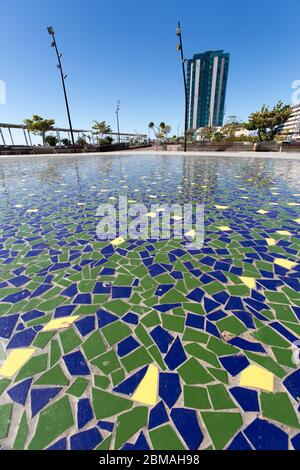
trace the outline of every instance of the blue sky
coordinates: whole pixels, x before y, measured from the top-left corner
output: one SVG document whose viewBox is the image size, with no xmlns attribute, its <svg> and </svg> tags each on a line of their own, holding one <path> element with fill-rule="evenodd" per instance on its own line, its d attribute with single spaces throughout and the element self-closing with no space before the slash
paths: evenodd
<svg viewBox="0 0 300 470">
<path fill-rule="evenodd" d="M 93 119 L 106 120 L 115 128 L 115 110 L 117 99 L 121 100 L 120 122 L 122 131 L 146 131 L 149 121 L 170 123 L 174 133 L 183 128 L 183 93 L 180 64 L 176 44 L 177 40 L 175 32 L 177 20 L 181 20 L 186 58 L 208 49 L 223 49 L 231 54 L 226 104 L 226 115 L 235 114 L 244 119 L 264 103 L 272 105 L 279 99 L 290 103 L 292 93 L 291 82 L 300 78 L 299 28 L 300 8 L 299 0 L 288 0 L 281 4 L 271 0 L 244 2 L 237 0 L 215 0 L 207 3 L 197 0 L 112 0 L 60 1 L 43 2 L 36 0 L 2 0 L 0 8 L 0 80 L 5 81 L 7 89 L 6 105 L 0 105 L 0 122 L 19 122 L 35 113 L 55 119 L 57 125 L 66 126 L 67 122 L 59 74 L 55 66 L 56 60 L 46 28 L 50 23 L 54 27 L 58 44 L 63 54 L 63 66 L 68 75 L 67 84 L 72 118 L 74 127 L 90 127 Z"/>
</svg>

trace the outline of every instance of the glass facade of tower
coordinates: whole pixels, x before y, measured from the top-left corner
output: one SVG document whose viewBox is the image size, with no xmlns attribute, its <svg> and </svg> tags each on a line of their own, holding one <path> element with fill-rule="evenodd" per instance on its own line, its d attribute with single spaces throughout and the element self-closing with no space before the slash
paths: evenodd
<svg viewBox="0 0 300 470">
<path fill-rule="evenodd" d="M 223 125 L 225 100 L 228 73 L 229 63 L 229 54 L 223 52 L 223 50 L 209 51 L 194 55 L 193 59 L 188 60 L 187 65 L 187 117 L 188 129 L 194 129 L 211 126 L 216 127 Z"/>
</svg>

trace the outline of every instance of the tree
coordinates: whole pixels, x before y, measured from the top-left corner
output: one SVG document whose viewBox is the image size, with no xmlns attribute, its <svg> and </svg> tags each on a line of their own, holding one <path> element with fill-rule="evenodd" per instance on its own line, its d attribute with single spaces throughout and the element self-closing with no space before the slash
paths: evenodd
<svg viewBox="0 0 300 470">
<path fill-rule="evenodd" d="M 93 130 L 93 134 L 97 136 L 97 139 L 101 138 L 105 135 L 112 133 L 112 129 L 111 129 L 110 125 L 107 124 L 106 121 L 100 121 L 100 122 L 95 120 L 92 129 Z"/>
<path fill-rule="evenodd" d="M 272 109 L 265 105 L 262 106 L 261 110 L 253 113 L 249 117 L 249 121 L 243 125 L 248 130 L 253 130 L 257 131 L 258 139 L 260 141 L 264 141 L 273 140 L 276 134 L 277 126 L 285 122 L 290 116 L 292 111 L 290 105 L 283 105 L 283 101 L 279 101 Z"/>
<path fill-rule="evenodd" d="M 45 136 L 46 132 L 52 129 L 55 122 L 53 119 L 45 119 L 38 115 L 33 115 L 31 119 L 28 118 L 23 121 L 28 131 L 29 131 L 36 135 L 40 135 L 42 137 L 43 145 L 45 145 Z"/>
<path fill-rule="evenodd" d="M 86 141 L 84 137 L 83 136 L 79 136 L 76 142 L 77 144 L 77 145 L 81 146 L 85 146 L 87 142 Z"/>
<path fill-rule="evenodd" d="M 216 130 L 214 127 L 202 127 L 204 128 L 200 128 L 197 132 L 200 137 L 200 140 L 206 141 L 207 140 L 212 140 L 212 138 Z"/>
<path fill-rule="evenodd" d="M 71 145 L 71 141 L 67 138 L 63 138 L 61 141 L 61 143 L 65 146 L 67 146 Z"/>
<path fill-rule="evenodd" d="M 51 134 L 45 137 L 45 143 L 49 144 L 51 147 L 55 147 L 58 143 L 59 141 L 57 137 L 55 135 Z"/>
<path fill-rule="evenodd" d="M 155 126 L 154 122 L 151 121 L 148 125 L 149 131 L 149 139 L 150 137 L 150 130 L 152 130 L 155 136 Z"/>
<path fill-rule="evenodd" d="M 228 124 L 234 124 L 236 125 L 241 124 L 239 119 L 237 115 L 229 115 L 228 117 L 225 125 Z"/>
<path fill-rule="evenodd" d="M 160 126 L 156 126 L 154 122 L 151 121 L 148 125 L 148 128 L 153 130 L 156 139 L 161 140 L 167 139 L 168 134 L 170 133 L 172 129 L 170 125 L 169 125 L 164 122 L 162 122 L 158 125 Z"/>
</svg>

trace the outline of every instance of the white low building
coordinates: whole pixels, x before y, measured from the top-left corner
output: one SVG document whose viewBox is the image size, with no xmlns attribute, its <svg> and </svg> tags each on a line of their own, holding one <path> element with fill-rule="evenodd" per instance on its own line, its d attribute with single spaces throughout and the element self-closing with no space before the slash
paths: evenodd
<svg viewBox="0 0 300 470">
<path fill-rule="evenodd" d="M 292 141 L 300 141 L 300 103 L 292 107 L 292 113 L 291 115 L 286 122 L 278 126 L 278 134 L 284 138 L 285 140 Z"/>
</svg>

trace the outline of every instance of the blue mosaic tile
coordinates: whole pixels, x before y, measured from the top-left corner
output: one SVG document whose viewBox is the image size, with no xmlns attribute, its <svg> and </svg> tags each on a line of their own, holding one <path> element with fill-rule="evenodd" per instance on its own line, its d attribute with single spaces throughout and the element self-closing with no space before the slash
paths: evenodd
<svg viewBox="0 0 300 470">
<path fill-rule="evenodd" d="M 162 424 L 166 423 L 169 419 L 164 405 L 162 401 L 160 401 L 151 410 L 149 416 L 149 424 L 147 428 L 152 429 Z"/>
<path fill-rule="evenodd" d="M 43 408 L 61 391 L 61 387 L 50 387 L 48 388 L 35 388 L 31 390 L 31 405 L 32 417 L 33 417 Z"/>
<path fill-rule="evenodd" d="M 71 353 L 64 356 L 63 355 L 63 359 L 67 368 L 69 372 L 72 376 L 81 375 L 89 375 L 90 371 L 88 367 L 85 359 L 83 355 L 80 351 L 76 351 Z"/>
<path fill-rule="evenodd" d="M 287 434 L 278 427 L 268 421 L 256 418 L 252 423 L 245 428 L 244 433 L 251 443 L 256 450 L 288 450 L 288 438 Z"/>
<path fill-rule="evenodd" d="M 171 412 L 171 417 L 180 435 L 181 435 L 187 446 L 191 450 L 197 450 L 199 447 L 203 439 L 203 434 L 200 428 L 198 421 L 197 416 L 195 411 L 183 408 L 173 408 Z"/>
<path fill-rule="evenodd" d="M 245 412 L 259 412 L 260 410 L 258 400 L 258 395 L 256 391 L 241 387 L 236 387 L 230 388 L 230 392 L 241 407 Z"/>
<path fill-rule="evenodd" d="M 7 391 L 8 394 L 13 401 L 22 405 L 26 405 L 25 404 L 32 381 L 31 377 L 21 382 L 9 389 Z"/>
<path fill-rule="evenodd" d="M 78 429 L 82 429 L 88 422 L 92 420 L 94 416 L 92 407 L 88 398 L 83 398 L 78 401 L 77 408 L 77 419 Z"/>
<path fill-rule="evenodd" d="M 172 408 L 175 403 L 176 403 L 178 399 L 181 394 L 181 387 L 179 377 L 179 375 L 175 373 L 159 373 L 159 395 L 162 400 L 166 403 L 169 408 Z"/>
<path fill-rule="evenodd" d="M 97 427 L 96 427 L 80 432 L 71 436 L 70 441 L 70 446 L 71 450 L 92 450 L 102 441 L 102 437 Z"/>
<path fill-rule="evenodd" d="M 245 356 L 241 355 L 236 355 L 234 356 L 228 356 L 222 357 L 221 356 L 220 361 L 224 367 L 230 374 L 230 375 L 235 376 L 237 375 L 250 364 L 248 360 Z"/>
</svg>

